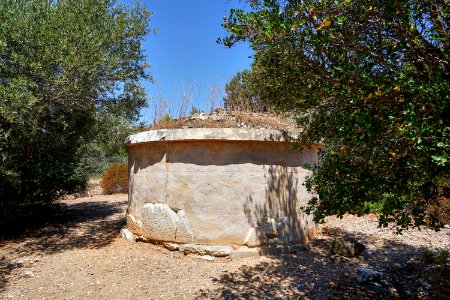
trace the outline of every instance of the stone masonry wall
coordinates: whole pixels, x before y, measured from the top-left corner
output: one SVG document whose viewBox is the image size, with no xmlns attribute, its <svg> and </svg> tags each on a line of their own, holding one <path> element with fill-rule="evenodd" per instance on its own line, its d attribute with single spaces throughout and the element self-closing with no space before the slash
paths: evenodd
<svg viewBox="0 0 450 300">
<path fill-rule="evenodd" d="M 209 245 L 245 245 L 252 247 L 268 244 L 303 243 L 314 235 L 315 225 L 310 217 L 301 212 L 301 208 L 312 197 L 303 185 L 304 179 L 311 173 L 303 165 L 317 163 L 317 149 L 308 149 L 301 152 L 289 150 L 289 142 L 259 141 L 202 140 L 170 141 L 163 140 L 129 145 L 129 204 L 127 218 L 128 228 L 136 234 L 152 240 L 181 243 L 193 243 Z"/>
</svg>

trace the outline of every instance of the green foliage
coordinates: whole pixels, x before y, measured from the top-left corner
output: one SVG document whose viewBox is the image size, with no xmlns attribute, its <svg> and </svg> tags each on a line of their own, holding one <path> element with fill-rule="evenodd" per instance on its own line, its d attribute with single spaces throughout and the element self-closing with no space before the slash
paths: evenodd
<svg viewBox="0 0 450 300">
<path fill-rule="evenodd" d="M 432 251 L 427 249 L 422 252 L 422 259 L 425 263 L 430 264 L 446 264 L 450 257 L 450 253 L 449 251 L 444 249 L 440 249 L 436 251 Z"/>
<path fill-rule="evenodd" d="M 250 11 L 232 9 L 223 24 L 230 34 L 220 42 L 230 46 L 239 41 L 248 41 L 256 52 L 252 70 L 258 74 L 262 100 L 279 109 L 297 113 L 299 125 L 306 129 L 301 142 L 312 143 L 323 142 L 322 161 L 307 184 L 320 195 L 320 199 L 312 199 L 306 211 L 314 211 L 316 221 L 322 221 L 326 215 L 363 214 L 369 210 L 368 202 L 381 206 L 380 225 L 396 222 L 399 228 L 425 225 L 438 230 L 443 224 L 442 215 L 449 215 L 450 211 L 438 214 L 432 208 L 438 206 L 440 200 L 449 198 L 449 189 L 441 185 L 449 180 L 450 118 L 450 35 L 450 7 L 445 0 L 355 1 L 282 1 L 248 1 Z"/>
<path fill-rule="evenodd" d="M 159 123 L 162 124 L 163 124 L 172 120 L 172 119 L 169 114 L 164 114 L 160 120 Z"/>
<path fill-rule="evenodd" d="M 79 148 L 77 155 L 80 161 L 77 166 L 75 173 L 83 175 L 83 182 L 86 177 L 94 178 L 98 178 L 102 177 L 105 172 L 111 164 L 118 163 L 123 163 L 127 161 L 127 153 L 125 149 L 121 149 L 120 152 L 107 155 L 107 153 L 99 142 L 90 142 L 92 143 L 86 144 Z"/>
<path fill-rule="evenodd" d="M 112 164 L 106 171 L 101 180 L 100 184 L 105 194 L 128 193 L 128 164 Z"/>
<path fill-rule="evenodd" d="M 383 211 L 383 202 L 381 201 L 367 201 L 364 203 L 364 207 L 365 206 L 363 211 L 368 212 L 366 213 L 381 214 Z"/>
<path fill-rule="evenodd" d="M 97 171 L 87 168 L 85 158 L 90 155 L 108 155 L 119 152 L 119 146 L 131 121 L 137 120 L 139 112 L 146 102 L 146 94 L 139 81 L 152 79 L 146 70 L 145 56 L 141 48 L 143 39 L 149 32 L 149 11 L 140 5 L 131 7 L 108 0 L 95 1 L 87 0 L 61 0 L 57 1 L 39 0 L 0 0 L 0 183 L 1 215 L 9 215 L 15 208 L 46 205 L 50 203 L 62 194 L 83 188 L 88 174 Z"/>
<path fill-rule="evenodd" d="M 190 115 L 192 116 L 196 114 L 202 113 L 202 111 L 196 107 L 194 106 L 192 106 L 191 109 Z"/>
<path fill-rule="evenodd" d="M 226 110 L 237 111 L 242 111 L 240 110 L 258 112 L 267 110 L 268 103 L 261 101 L 259 94 L 259 88 L 257 75 L 254 71 L 245 70 L 233 76 L 231 80 L 226 84 L 225 89 L 226 95 L 224 99 L 224 106 Z"/>
</svg>

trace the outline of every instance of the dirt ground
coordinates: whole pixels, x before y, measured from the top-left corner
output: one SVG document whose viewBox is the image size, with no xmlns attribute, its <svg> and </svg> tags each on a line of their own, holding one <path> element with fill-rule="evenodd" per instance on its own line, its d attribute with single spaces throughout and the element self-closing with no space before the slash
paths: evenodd
<svg viewBox="0 0 450 300">
<path fill-rule="evenodd" d="M 239 259 L 219 258 L 209 261 L 167 250 L 160 245 L 127 242 L 119 237 L 119 230 L 123 226 L 128 195 L 100 195 L 95 193 L 92 197 L 62 200 L 60 204 L 64 214 L 60 221 L 26 233 L 19 237 L 0 240 L 0 298 L 5 299 L 396 299 L 446 299 L 450 293 L 449 281 L 450 275 L 448 262 L 439 265 L 423 263 L 421 256 L 424 247 L 449 249 L 450 228 L 437 232 L 411 230 L 400 236 L 393 234 L 391 229 L 378 229 L 373 215 L 362 218 L 347 216 L 342 219 L 329 218 L 318 237 L 310 243 L 311 248 L 300 253 Z M 359 258 L 347 258 L 329 254 L 333 237 L 351 233 L 368 247 Z M 374 281 L 359 284 L 355 279 L 358 267 L 382 271 L 383 277 Z"/>
</svg>

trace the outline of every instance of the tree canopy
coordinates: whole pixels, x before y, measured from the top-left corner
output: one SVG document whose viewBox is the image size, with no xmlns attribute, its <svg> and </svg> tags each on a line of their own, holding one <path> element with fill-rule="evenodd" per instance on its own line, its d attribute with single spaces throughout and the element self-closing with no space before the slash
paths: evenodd
<svg viewBox="0 0 450 300">
<path fill-rule="evenodd" d="M 262 100 L 279 109 L 297 112 L 299 124 L 306 129 L 301 141 L 309 143 L 323 142 L 322 163 L 315 168 L 307 187 L 318 192 L 320 199 L 311 200 L 306 211 L 314 211 L 316 220 L 321 221 L 326 215 L 362 214 L 368 211 L 371 205 L 378 205 L 380 213 L 380 226 L 393 221 L 401 228 L 425 225 L 438 229 L 448 218 L 450 211 L 449 145 L 450 129 L 450 6 L 447 0 L 354 1 L 350 0 L 323 1 L 311 0 L 287 1 L 276 0 L 248 1 L 249 10 L 232 9 L 222 24 L 230 34 L 220 41 L 229 47 L 240 41 L 247 41 L 255 51 L 253 67 L 258 73 Z"/>
<path fill-rule="evenodd" d="M 243 110 L 257 112 L 267 111 L 268 107 L 266 102 L 262 101 L 259 95 L 259 90 L 261 87 L 258 83 L 258 78 L 254 71 L 244 70 L 240 72 L 237 72 L 225 86 L 225 90 L 224 105 L 226 110 Z"/>
<path fill-rule="evenodd" d="M 137 119 L 140 110 L 146 103 L 146 95 L 140 81 L 152 79 L 147 70 L 146 58 L 141 46 L 146 35 L 153 30 L 149 28 L 150 12 L 141 5 L 130 6 L 111 0 L 0 0 L 0 194 L 2 213 L 24 205 L 49 203 L 63 193 L 77 188 L 85 182 L 85 174 L 79 170 L 83 147 L 96 138 L 108 132 L 103 130 L 104 126 L 114 127 Z"/>
</svg>

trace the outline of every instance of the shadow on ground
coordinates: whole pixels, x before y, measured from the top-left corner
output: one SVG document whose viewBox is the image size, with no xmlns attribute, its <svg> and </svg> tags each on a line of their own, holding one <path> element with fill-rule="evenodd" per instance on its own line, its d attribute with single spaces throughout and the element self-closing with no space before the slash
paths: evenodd
<svg viewBox="0 0 450 300">
<path fill-rule="evenodd" d="M 8 234 L 0 235 L 0 293 L 5 289 L 9 276 L 14 269 L 21 268 L 25 262 L 24 257 L 38 257 L 43 254 L 52 254 L 74 249 L 90 248 L 97 249 L 107 246 L 118 237 L 120 228 L 125 224 L 125 211 L 127 204 L 127 195 L 103 200 L 93 201 L 89 199 L 76 199 L 72 201 L 64 201 L 49 208 L 41 218 L 35 222 L 28 224 L 22 220 L 17 220 L 22 222 L 18 228 L 3 228 Z M 13 223 L 8 226 L 15 226 Z"/>
<path fill-rule="evenodd" d="M 43 253 L 50 254 L 72 249 L 83 248 L 101 248 L 111 243 L 118 235 L 120 228 L 125 224 L 126 195 L 123 198 L 116 201 L 74 202 L 76 203 L 66 202 L 57 205 L 53 212 L 48 218 L 45 224 L 27 229 L 26 231 L 19 234 L 10 236 L 0 241 L 0 247 L 12 242 L 19 245 L 14 251 L 20 252 L 22 255 Z"/>
<path fill-rule="evenodd" d="M 405 244 L 392 242 L 387 243 L 373 250 L 366 250 L 357 258 L 346 258 L 331 254 L 331 238 L 316 239 L 311 243 L 312 248 L 296 254 L 282 254 L 253 266 L 243 265 L 238 272 L 226 273 L 217 278 L 211 278 L 218 288 L 212 289 L 202 289 L 197 294 L 197 299 L 446 299 L 450 293 L 449 279 L 450 273 L 449 264 L 437 265 L 424 264 L 421 259 L 422 248 L 415 248 Z M 363 283 L 359 283 L 356 278 L 357 269 L 363 267 L 383 272 L 383 278 Z M 359 240 L 366 244 L 372 243 L 378 237 L 358 235 Z M 346 233 L 336 228 L 330 235 L 335 236 L 340 236 Z"/>
</svg>

